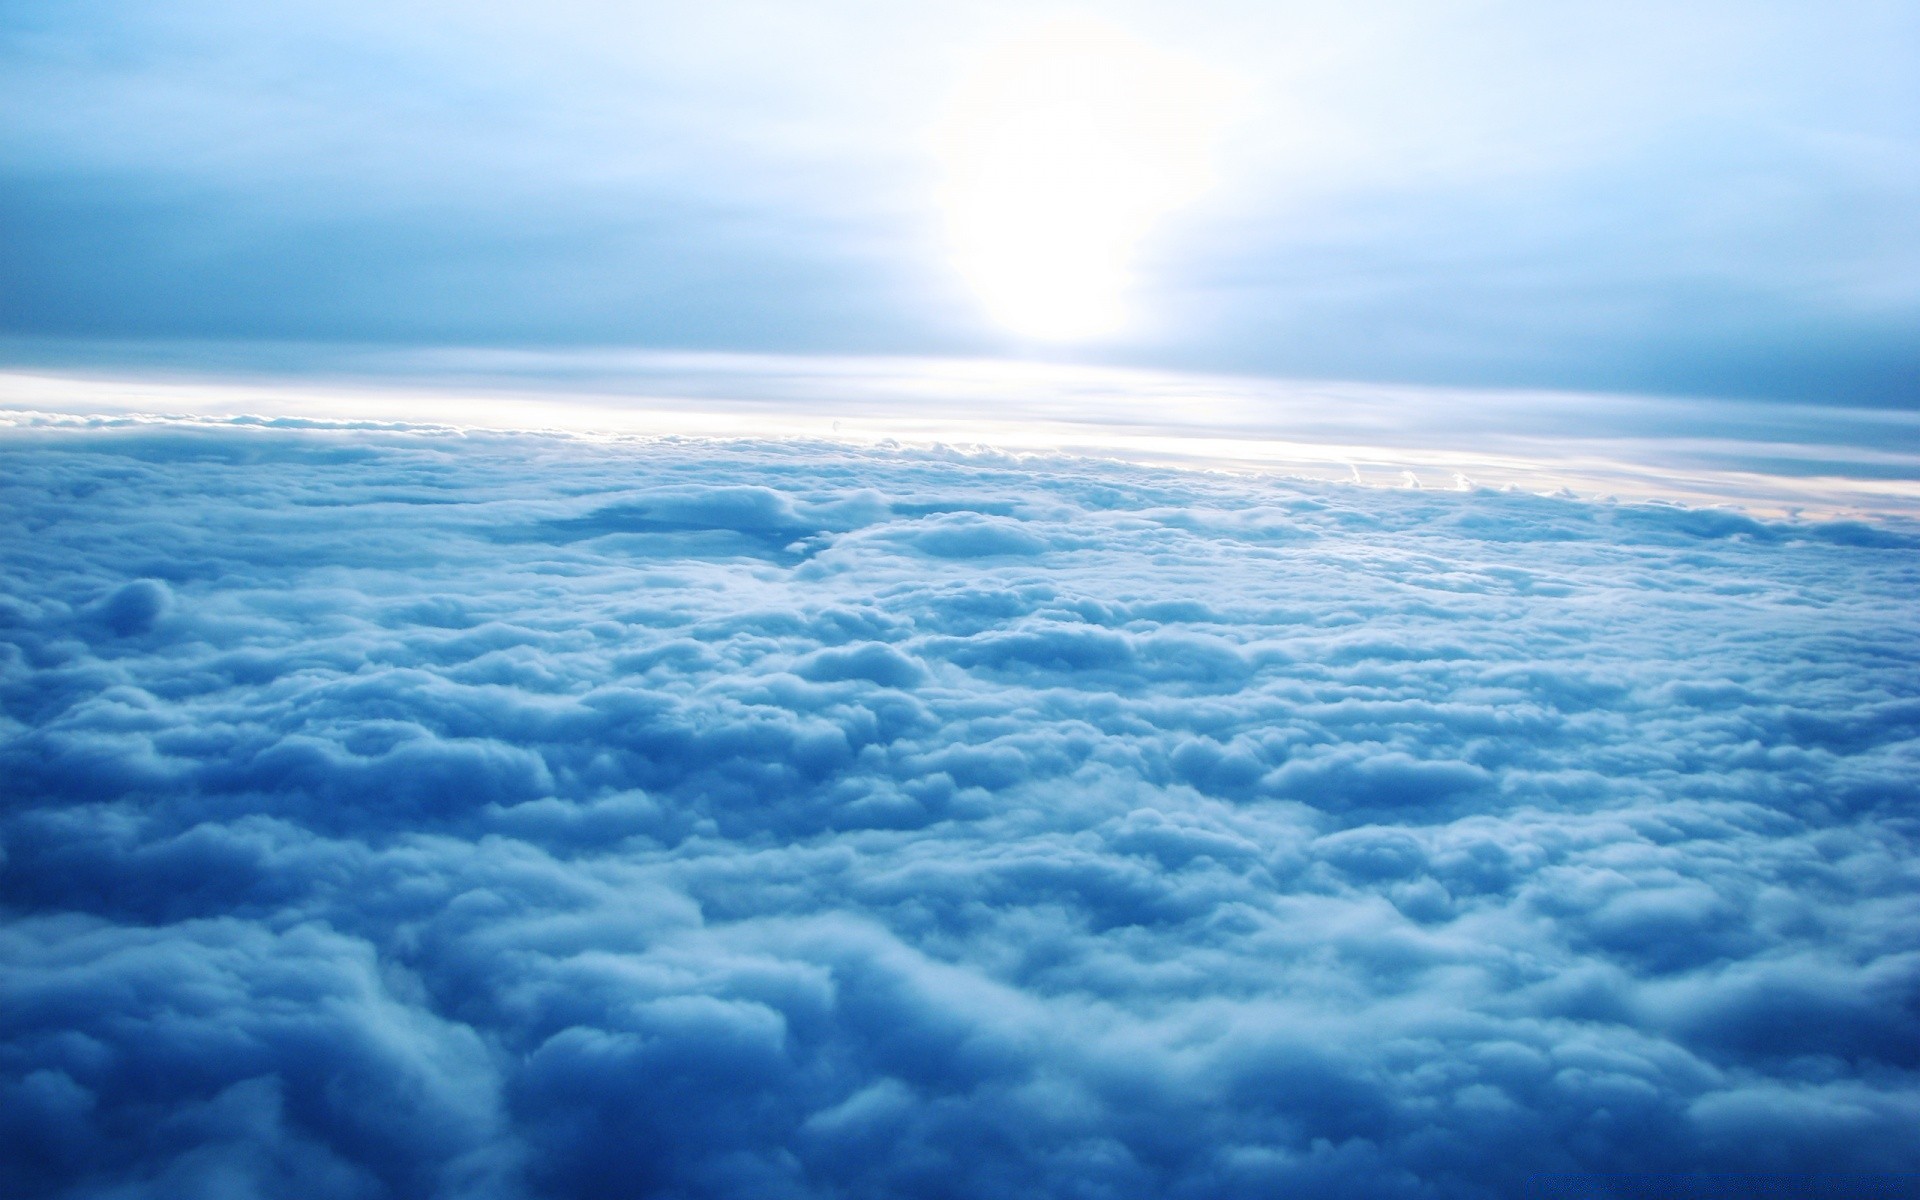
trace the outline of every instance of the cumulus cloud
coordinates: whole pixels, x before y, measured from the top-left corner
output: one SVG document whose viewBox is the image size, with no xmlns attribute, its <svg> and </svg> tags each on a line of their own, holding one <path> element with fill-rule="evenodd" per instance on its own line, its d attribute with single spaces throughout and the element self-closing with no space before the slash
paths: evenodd
<svg viewBox="0 0 1920 1200">
<path fill-rule="evenodd" d="M 161 428 L 16 434 L 0 446 L 0 848 L 1 1192 L 31 1196 L 1448 1196 L 1685 1194 L 1715 1181 L 1817 1179 L 1828 1195 L 1911 1194 L 1920 1164 L 1920 903 L 1911 812 L 1920 792 L 1920 631 L 1911 533 L 1484 491 L 1392 491 L 987 455 L 505 435 Z"/>
</svg>

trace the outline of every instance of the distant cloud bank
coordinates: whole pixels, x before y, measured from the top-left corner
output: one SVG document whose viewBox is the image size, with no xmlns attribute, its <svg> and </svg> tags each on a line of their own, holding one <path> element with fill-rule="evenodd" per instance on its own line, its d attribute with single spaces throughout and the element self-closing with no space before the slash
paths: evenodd
<svg viewBox="0 0 1920 1200">
<path fill-rule="evenodd" d="M 1920 414 L 1906 409 L 1570 391 L 1444 387 L 1268 378 L 1015 360 L 669 352 L 614 348 L 554 350 L 220 342 L 92 344 L 0 340 L 0 429 L 178 421 L 312 424 L 566 431 L 579 434 L 773 438 L 874 446 L 966 446 L 1425 488 L 1489 487 L 1738 508 L 1759 516 L 1920 519 Z"/>
<path fill-rule="evenodd" d="M 1830 1194 L 1909 1194 L 1920 1162 L 1920 857 L 1920 539 L 1890 523 L 1757 520 L 1731 511 L 1239 478 L 1076 459 L 751 442 L 160 424 L 8 431 L 0 441 L 0 1103 L 0 1191 L 12 1196 L 605 1197 L 1474 1197 L 1634 1193 L 1632 1181 L 1746 1171 L 1825 1179 Z"/>
</svg>

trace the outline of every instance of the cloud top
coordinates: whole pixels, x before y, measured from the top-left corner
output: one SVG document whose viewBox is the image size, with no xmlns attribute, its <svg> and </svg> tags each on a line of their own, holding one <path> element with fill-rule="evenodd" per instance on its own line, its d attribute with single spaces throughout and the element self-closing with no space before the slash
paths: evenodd
<svg viewBox="0 0 1920 1200">
<path fill-rule="evenodd" d="M 21 1196 L 1270 1196 L 1632 1195 L 1650 1180 L 1817 1178 L 1830 1195 L 1902 1194 L 1920 1165 L 1906 1135 L 1920 1118 L 1913 829 L 1920 730 L 1914 543 L 1892 526 L 1828 526 L 1488 491 L 1389 491 L 1042 458 L 683 441 L 162 426 L 13 434 L 0 444 L 0 899 L 1 1190 Z"/>
</svg>

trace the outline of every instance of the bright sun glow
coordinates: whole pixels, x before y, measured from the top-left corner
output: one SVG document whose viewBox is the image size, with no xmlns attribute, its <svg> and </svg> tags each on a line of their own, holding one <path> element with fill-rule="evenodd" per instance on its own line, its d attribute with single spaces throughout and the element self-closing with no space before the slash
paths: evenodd
<svg viewBox="0 0 1920 1200">
<path fill-rule="evenodd" d="M 1227 119 L 1234 81 L 1185 56 L 1166 52 L 1098 21 L 1076 19 L 1051 22 L 990 51 L 965 78 L 941 133 L 939 146 L 946 172 L 942 198 L 956 265 L 995 320 L 1020 335 L 1057 342 L 1116 333 L 1127 321 L 1135 249 L 1160 218 L 1201 195 L 1211 183 L 1211 146 Z"/>
</svg>

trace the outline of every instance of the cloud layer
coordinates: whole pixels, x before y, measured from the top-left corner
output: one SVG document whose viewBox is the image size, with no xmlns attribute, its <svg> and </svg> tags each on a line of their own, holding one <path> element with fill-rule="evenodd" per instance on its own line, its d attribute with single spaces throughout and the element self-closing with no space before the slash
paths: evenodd
<svg viewBox="0 0 1920 1200">
<path fill-rule="evenodd" d="M 1253 480 L 1056 459 L 665 441 L 607 444 L 527 435 L 156 427 L 13 435 L 0 447 L 0 901 L 1 1192 L 33 1196 L 1386 1196 L 1637 1195 L 1662 1173 L 1786 1172 L 1893 1195 L 1920 1169 L 1920 922 L 1912 813 L 1920 786 L 1920 543 L 1896 527 L 1763 523 L 1727 512 Z"/>
</svg>

